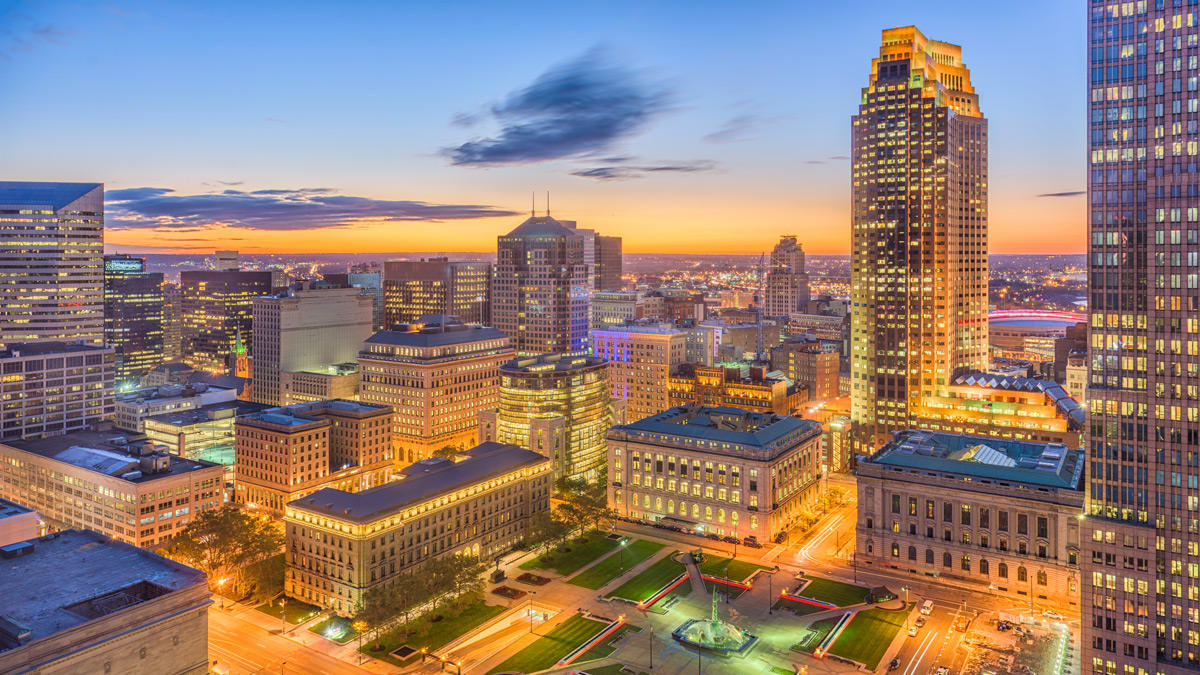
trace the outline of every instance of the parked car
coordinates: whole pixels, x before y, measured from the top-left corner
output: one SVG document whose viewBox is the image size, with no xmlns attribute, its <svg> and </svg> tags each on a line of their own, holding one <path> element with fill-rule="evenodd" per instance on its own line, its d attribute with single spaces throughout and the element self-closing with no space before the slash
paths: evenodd
<svg viewBox="0 0 1200 675">
<path fill-rule="evenodd" d="M 908 631 L 908 637 L 914 637 L 918 634 L 919 626 L 913 624 Z"/>
<path fill-rule="evenodd" d="M 718 541 L 722 538 L 718 535 L 714 533 L 710 533 L 705 535 L 708 539 L 712 540 L 716 540 Z"/>
<path fill-rule="evenodd" d="M 721 540 L 727 543 L 738 544 L 739 540 L 735 537 L 731 536 L 725 536 Z"/>
<path fill-rule="evenodd" d="M 888 666 L 889 671 L 898 669 L 902 663 L 898 657 L 892 659 Z"/>
<path fill-rule="evenodd" d="M 940 666 L 934 671 L 934 675 L 949 675 L 949 668 L 946 666 Z"/>
<path fill-rule="evenodd" d="M 1053 610 L 1047 610 L 1043 611 L 1043 616 L 1050 619 L 1055 620 L 1062 620 L 1063 616 L 1059 613 Z"/>
<path fill-rule="evenodd" d="M 752 540 L 747 540 L 742 543 L 749 548 L 759 549 L 764 546 L 756 541 Z"/>
<path fill-rule="evenodd" d="M 923 627 L 927 620 L 925 616 L 918 616 L 914 624 L 918 627 Z"/>
<path fill-rule="evenodd" d="M 775 536 L 774 541 L 776 544 L 780 544 L 785 540 L 787 536 L 787 532 L 780 532 Z"/>
</svg>

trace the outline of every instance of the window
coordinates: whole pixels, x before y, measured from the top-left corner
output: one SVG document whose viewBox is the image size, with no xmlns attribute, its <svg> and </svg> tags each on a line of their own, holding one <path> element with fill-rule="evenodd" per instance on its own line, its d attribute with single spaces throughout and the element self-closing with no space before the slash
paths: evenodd
<svg viewBox="0 0 1200 675">
<path fill-rule="evenodd" d="M 1023 535 L 1028 534 L 1028 514 L 1018 514 L 1017 519 L 1017 533 Z"/>
<path fill-rule="evenodd" d="M 983 575 L 989 575 L 989 562 L 985 559 L 981 559 L 979 563 L 979 573 Z"/>
<path fill-rule="evenodd" d="M 934 552 L 930 549 L 926 549 L 925 560 L 926 564 L 933 565 L 934 563 Z"/>
<path fill-rule="evenodd" d="M 926 500 L 926 518 L 935 518 L 934 509 L 934 500 Z"/>
<path fill-rule="evenodd" d="M 961 525 L 971 525 L 971 505 L 962 505 L 960 509 L 961 515 Z"/>
<path fill-rule="evenodd" d="M 990 510 L 987 508 L 981 508 L 980 510 L 979 523 L 980 528 L 990 528 Z"/>
<path fill-rule="evenodd" d="M 1043 570 L 1039 570 L 1037 574 L 1037 584 L 1045 587 L 1048 583 L 1047 573 Z"/>
<path fill-rule="evenodd" d="M 869 517 L 866 520 L 866 525 L 867 529 L 873 529 L 873 518 Z"/>
<path fill-rule="evenodd" d="M 934 538 L 934 530 L 933 526 L 927 526 L 926 529 L 926 537 L 931 539 Z"/>
<path fill-rule="evenodd" d="M 1028 580 L 1027 571 L 1023 566 L 1018 568 L 1017 573 L 1017 580 L 1020 582 L 1024 582 Z"/>
<path fill-rule="evenodd" d="M 1048 519 L 1045 517 L 1037 517 L 1037 536 L 1040 538 L 1046 538 L 1048 535 Z"/>
<path fill-rule="evenodd" d="M 1037 554 L 1039 558 L 1047 558 L 1047 548 L 1045 544 L 1039 544 L 1038 547 L 1038 554 Z"/>
<path fill-rule="evenodd" d="M 891 548 L 892 552 L 892 557 L 899 557 L 899 544 L 893 543 Z"/>
<path fill-rule="evenodd" d="M 998 530 L 1000 531 L 1007 532 L 1009 529 L 1008 520 L 1008 515 L 1009 515 L 1007 511 L 999 511 L 998 514 Z"/>
<path fill-rule="evenodd" d="M 961 570 L 969 572 L 971 569 L 971 561 L 969 555 L 962 555 L 960 562 L 960 566 Z"/>
<path fill-rule="evenodd" d="M 952 568 L 952 555 L 948 552 L 943 553 L 943 567 L 948 568 Z"/>
<path fill-rule="evenodd" d="M 917 516 L 917 499 L 909 497 L 909 516 Z"/>
<path fill-rule="evenodd" d="M 891 512 L 896 514 L 900 514 L 901 503 L 901 499 L 899 495 L 893 494 L 891 497 Z"/>
<path fill-rule="evenodd" d="M 943 504 L 943 522 L 952 522 L 953 520 L 952 516 L 953 506 L 951 503 L 947 502 Z"/>
<path fill-rule="evenodd" d="M 1002 562 L 998 564 L 998 576 L 1001 578 L 1008 579 L 1008 568 L 1006 563 Z"/>
<path fill-rule="evenodd" d="M 911 561 L 915 561 L 917 558 L 917 551 L 915 546 L 908 546 L 908 559 Z"/>
</svg>

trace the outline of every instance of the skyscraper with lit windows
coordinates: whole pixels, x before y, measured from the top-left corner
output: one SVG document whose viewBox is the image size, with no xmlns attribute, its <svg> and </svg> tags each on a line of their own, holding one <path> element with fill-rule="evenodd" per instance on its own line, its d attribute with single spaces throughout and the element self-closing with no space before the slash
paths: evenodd
<svg viewBox="0 0 1200 675">
<path fill-rule="evenodd" d="M 889 438 L 892 431 L 917 426 L 912 409 L 963 370 L 983 370 L 987 364 L 988 265 L 987 260 L 987 126 L 959 46 L 928 39 L 913 26 L 884 30 L 879 56 L 872 60 L 871 75 L 852 125 L 852 330 L 851 337 L 853 448 L 859 454 L 871 452 Z"/>
<path fill-rule="evenodd" d="M 147 272 L 145 258 L 119 254 L 104 256 L 104 340 L 116 349 L 116 383 L 118 388 L 135 386 L 151 370 L 164 362 L 164 338 L 163 317 L 164 311 L 163 274 Z"/>
<path fill-rule="evenodd" d="M 1194 673 L 1200 666 L 1200 380 L 1200 168 L 1197 121 L 1200 108 L 1200 14 L 1190 0 L 1145 0 L 1137 2 L 1088 2 L 1089 47 L 1089 300 L 1090 322 L 1088 403 L 1090 407 L 1088 507 L 1082 534 L 1083 673 L 1144 675 Z"/>
</svg>

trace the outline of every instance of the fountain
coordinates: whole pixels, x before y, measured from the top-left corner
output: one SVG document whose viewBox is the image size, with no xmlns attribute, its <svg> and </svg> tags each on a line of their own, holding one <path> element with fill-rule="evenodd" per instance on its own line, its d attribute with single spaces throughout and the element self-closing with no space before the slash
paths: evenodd
<svg viewBox="0 0 1200 675">
<path fill-rule="evenodd" d="M 715 586 L 712 595 L 712 607 L 711 618 L 707 620 L 697 619 L 688 620 L 673 632 L 672 636 L 680 642 L 724 656 L 744 656 L 756 642 L 758 638 L 719 618 L 718 613 L 719 601 Z"/>
</svg>

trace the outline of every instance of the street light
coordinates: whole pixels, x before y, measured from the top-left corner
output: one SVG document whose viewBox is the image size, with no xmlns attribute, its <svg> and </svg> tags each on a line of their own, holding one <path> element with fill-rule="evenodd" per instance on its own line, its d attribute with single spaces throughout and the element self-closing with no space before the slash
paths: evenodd
<svg viewBox="0 0 1200 675">
<path fill-rule="evenodd" d="M 905 622 L 906 633 L 909 629 L 909 624 L 910 610 L 908 605 L 909 595 L 909 587 L 904 586 L 900 589 L 905 593 L 905 617 L 906 623 Z"/>
<path fill-rule="evenodd" d="M 773 570 L 768 572 L 769 589 L 768 598 L 768 613 L 773 615 L 773 606 L 774 602 L 773 589 L 773 574 L 780 571 L 780 567 L 776 564 Z"/>
<path fill-rule="evenodd" d="M 534 613 L 532 604 L 533 596 L 536 595 L 536 591 L 529 591 L 530 597 L 529 613 L 530 623 L 530 633 L 534 635 Z"/>
<path fill-rule="evenodd" d="M 651 623 L 650 628 L 650 645 L 649 643 L 650 651 L 650 662 L 649 669 L 653 671 L 653 659 L 654 637 L 654 633 L 653 626 Z"/>
<path fill-rule="evenodd" d="M 285 595 L 280 599 L 281 605 L 281 629 L 280 634 L 283 635 L 286 633 L 286 600 L 287 596 Z"/>
<path fill-rule="evenodd" d="M 624 539 L 620 542 L 621 566 L 621 572 L 625 571 L 624 570 L 624 553 L 626 544 L 629 539 Z"/>
<path fill-rule="evenodd" d="M 224 594 L 223 587 L 228 580 L 228 577 L 220 579 L 218 582 L 219 592 L 221 599 L 220 609 L 225 610 L 225 598 Z"/>
</svg>

